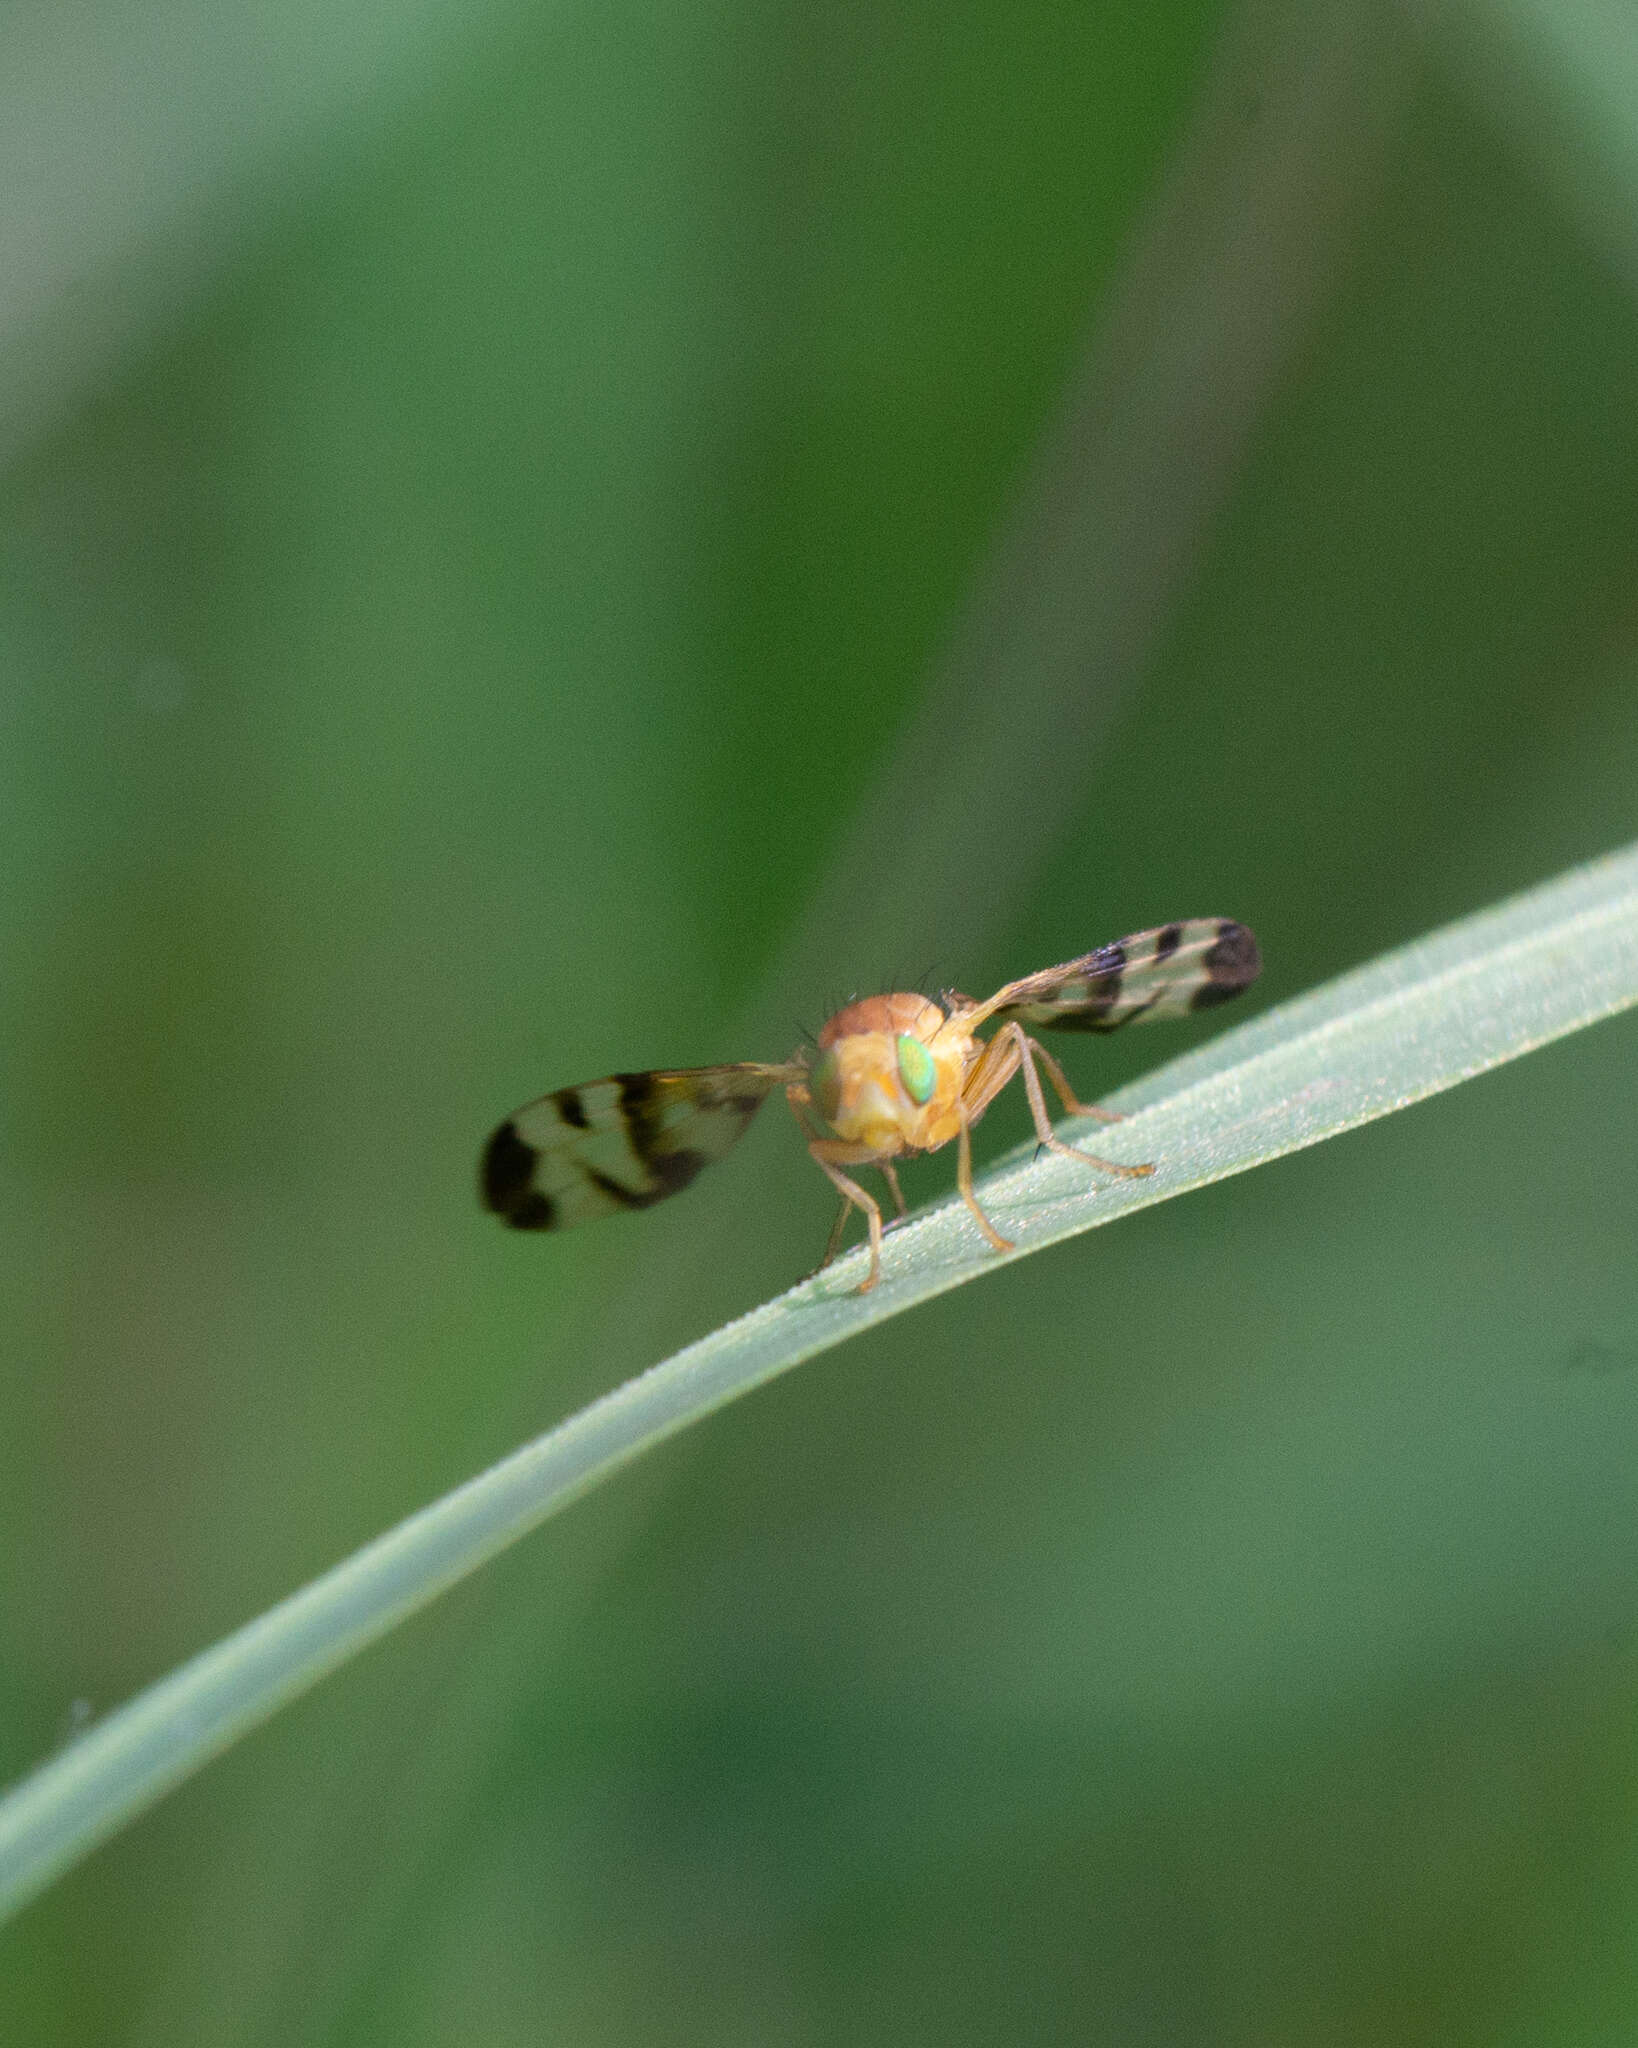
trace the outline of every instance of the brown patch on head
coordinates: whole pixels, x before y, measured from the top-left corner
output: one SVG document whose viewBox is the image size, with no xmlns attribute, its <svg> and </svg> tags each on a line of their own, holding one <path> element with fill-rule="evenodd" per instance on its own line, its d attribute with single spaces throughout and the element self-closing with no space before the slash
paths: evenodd
<svg viewBox="0 0 1638 2048">
<path fill-rule="evenodd" d="M 945 1023 L 945 1013 L 925 996 L 914 992 L 902 992 L 862 999 L 835 1013 L 821 1029 L 817 1043 L 822 1051 L 843 1038 L 872 1032 L 903 1033 L 928 1041 Z"/>
</svg>

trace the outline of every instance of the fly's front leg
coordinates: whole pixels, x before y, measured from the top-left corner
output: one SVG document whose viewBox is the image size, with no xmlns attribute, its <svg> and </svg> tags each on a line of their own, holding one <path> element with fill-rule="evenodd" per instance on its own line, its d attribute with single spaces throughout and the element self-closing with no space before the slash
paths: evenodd
<svg viewBox="0 0 1638 2048">
<path fill-rule="evenodd" d="M 839 1170 L 842 1165 L 881 1163 L 869 1147 L 840 1140 L 815 1139 L 808 1144 L 810 1155 L 843 1196 L 845 1206 L 832 1232 L 831 1243 L 820 1271 L 835 1256 L 849 1206 L 857 1207 L 865 1216 L 869 1232 L 870 1264 L 868 1275 L 857 1291 L 863 1293 L 872 1290 L 879 1280 L 883 1231 L 882 1215 L 878 1203 L 856 1182 Z"/>
<path fill-rule="evenodd" d="M 816 1144 L 834 1144 L 838 1141 L 826 1139 L 813 1110 L 808 1089 L 803 1082 L 795 1082 L 786 1088 L 787 1102 L 811 1153 Z M 855 1198 L 861 1192 L 848 1181 L 844 1187 L 841 1206 L 829 1236 L 824 1254 L 815 1272 L 822 1271 L 832 1263 L 840 1251 L 849 1215 L 857 1204 Z M 833 1174 L 815 1152 L 814 1157 L 838 1186 L 843 1187 L 842 1178 Z M 897 1181 L 891 1181 L 896 1193 Z"/>
<path fill-rule="evenodd" d="M 896 1208 L 896 1216 L 884 1227 L 889 1231 L 905 1219 L 907 1213 L 906 1204 L 898 1180 L 895 1167 L 890 1159 L 882 1159 L 877 1164 L 892 1194 Z"/>
<path fill-rule="evenodd" d="M 1038 1053 L 1054 1065 L 1017 1022 L 1012 1022 L 1003 1027 L 1003 1035 L 1015 1033 L 1026 1091 L 1038 1139 L 1048 1149 L 1064 1156 L 1072 1157 L 1095 1168 L 1128 1178 L 1148 1177 L 1155 1171 L 1153 1163 L 1127 1164 L 1109 1161 L 1065 1144 L 1052 1130 L 1039 1077 L 1034 1066 L 1034 1055 Z"/>
</svg>

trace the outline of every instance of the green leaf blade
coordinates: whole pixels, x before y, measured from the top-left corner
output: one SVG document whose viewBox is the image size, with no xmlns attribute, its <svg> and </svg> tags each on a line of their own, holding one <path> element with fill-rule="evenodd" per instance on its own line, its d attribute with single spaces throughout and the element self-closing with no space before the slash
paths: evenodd
<svg viewBox="0 0 1638 2048">
<path fill-rule="evenodd" d="M 1013 1154 L 980 1183 L 980 1201 L 1017 1243 L 1006 1256 L 987 1251 L 960 1202 L 948 1201 L 890 1237 L 881 1286 L 865 1297 L 853 1291 L 865 1268 L 858 1254 L 660 1363 L 420 1512 L 109 1716 L 0 1800 L 0 1918 L 17 1910 L 63 1871 L 232 1742 L 529 1530 L 650 1448 L 752 1388 L 888 1317 L 1050 1244 L 1402 1109 L 1638 1002 L 1638 845 L 1463 921 L 1212 1040 L 1114 1097 L 1129 1121 L 1095 1141 L 1128 1159 L 1154 1158 L 1158 1171 L 1146 1181 L 1108 1181 L 1070 1159 Z"/>
</svg>

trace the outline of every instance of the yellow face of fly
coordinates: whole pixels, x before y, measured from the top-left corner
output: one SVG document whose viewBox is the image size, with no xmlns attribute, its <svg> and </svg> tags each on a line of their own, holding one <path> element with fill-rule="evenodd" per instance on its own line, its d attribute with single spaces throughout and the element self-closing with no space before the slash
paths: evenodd
<svg viewBox="0 0 1638 2048">
<path fill-rule="evenodd" d="M 982 1003 L 950 994 L 941 1005 L 918 994 L 896 993 L 853 1002 L 826 1022 L 813 1055 L 779 1063 L 621 1074 L 557 1091 L 519 1109 L 491 1134 L 479 1172 L 484 1204 L 517 1229 L 555 1229 L 666 1199 L 737 1142 L 766 1095 L 782 1085 L 813 1159 L 844 1198 L 824 1264 L 836 1254 L 851 1210 L 865 1215 L 872 1257 L 863 1292 L 879 1278 L 884 1227 L 879 1204 L 843 1168 L 869 1166 L 880 1170 L 903 1216 L 894 1160 L 958 1142 L 957 1186 L 988 1244 L 1011 1250 L 979 1205 L 971 1181 L 970 1132 L 995 1096 L 1013 1077 L 1022 1077 L 1038 1139 L 1046 1148 L 1118 1176 L 1147 1176 L 1153 1165 L 1110 1162 L 1065 1144 L 1051 1128 L 1041 1084 L 1043 1070 L 1065 1112 L 1114 1122 L 1119 1118 L 1077 1100 L 1059 1064 L 1024 1027 L 1103 1032 L 1142 1020 L 1184 1016 L 1227 1000 L 1252 983 L 1261 968 L 1256 941 L 1248 928 L 1231 920 L 1195 919 L 1149 930 L 1011 983 Z M 974 1035 L 985 1024 L 995 1027 L 988 1040 Z"/>
<path fill-rule="evenodd" d="M 977 1048 L 970 1034 L 933 1002 L 917 995 L 899 994 L 859 1001 L 832 1017 L 821 1032 L 817 1056 L 801 1082 L 790 1084 L 787 1091 L 800 1122 L 805 1107 L 823 1137 L 866 1148 L 873 1161 L 938 1149 L 958 1134 L 961 1089 Z"/>
</svg>

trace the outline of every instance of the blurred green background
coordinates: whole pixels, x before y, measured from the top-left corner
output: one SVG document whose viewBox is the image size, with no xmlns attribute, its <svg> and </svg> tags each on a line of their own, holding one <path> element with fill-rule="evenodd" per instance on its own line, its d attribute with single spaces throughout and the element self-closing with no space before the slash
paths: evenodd
<svg viewBox="0 0 1638 2048">
<path fill-rule="evenodd" d="M 921 975 L 974 990 L 1173 915 L 1240 915 L 1262 935 L 1272 1001 L 1638 833 L 1638 31 L 1597 0 L 1420 5 L 876 0 L 875 6 L 159 5 L 69 4 L 1 17 L 0 784 L 5 1286 L 0 1292 L 0 1779 L 530 1432 L 809 1269 L 833 1206 L 778 1109 L 683 1203 L 555 1241 L 504 1234 L 474 1204 L 476 1149 L 517 1101 L 612 1069 L 781 1056 L 839 995 Z M 1638 1986 L 1638 1119 L 1630 1016 L 1387 1123 L 997 1273 L 775 1383 L 611 1484 L 206 1771 L 0 1933 L 5 2040 L 50 2048 L 928 2043 L 1628 2043 Z M 1186 1031 L 1069 1048 L 1089 1094 L 1191 1042 Z M 1016 1104 L 986 1122 L 981 1158 L 1025 1133 Z M 914 1169 L 914 1201 L 952 1185 L 948 1155 Z"/>
</svg>

